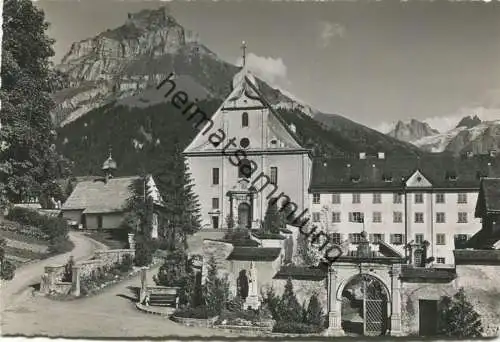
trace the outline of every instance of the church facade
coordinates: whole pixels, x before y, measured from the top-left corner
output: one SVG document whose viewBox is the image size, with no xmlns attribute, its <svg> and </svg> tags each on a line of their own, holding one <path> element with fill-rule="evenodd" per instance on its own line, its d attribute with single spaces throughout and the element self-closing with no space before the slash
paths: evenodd
<svg viewBox="0 0 500 342">
<path fill-rule="evenodd" d="M 279 197 L 281 202 L 286 201 L 296 203 L 295 212 L 299 213 L 307 206 L 308 190 L 312 162 L 310 152 L 299 144 L 295 136 L 295 128 L 284 123 L 262 95 L 252 74 L 244 68 L 234 78 L 232 92 L 184 152 L 194 183 L 194 190 L 200 200 L 203 227 L 216 229 L 227 228 L 229 222 L 233 222 L 235 227 L 258 228 L 263 220 L 270 198 Z"/>
</svg>

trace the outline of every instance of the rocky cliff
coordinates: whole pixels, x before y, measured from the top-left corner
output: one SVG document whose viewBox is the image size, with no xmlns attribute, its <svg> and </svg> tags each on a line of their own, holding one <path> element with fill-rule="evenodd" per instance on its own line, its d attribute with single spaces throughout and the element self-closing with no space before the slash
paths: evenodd
<svg viewBox="0 0 500 342">
<path fill-rule="evenodd" d="M 500 121 L 486 121 L 469 128 L 465 125 L 461 125 L 447 132 L 426 137 L 412 142 L 415 145 L 426 151 L 433 152 L 450 152 L 454 154 L 460 154 L 466 152 L 471 152 L 475 154 L 484 154 L 493 151 L 500 151 Z"/>
<path fill-rule="evenodd" d="M 394 129 L 389 132 L 388 135 L 402 141 L 411 142 L 419 139 L 425 137 L 437 134 L 440 132 L 432 128 L 426 123 L 413 119 L 411 121 L 406 123 L 402 121 L 398 121 L 395 126 Z"/>
<path fill-rule="evenodd" d="M 436 130 L 431 128 L 428 124 L 413 119 L 408 123 L 398 122 L 392 130 L 386 134 L 399 140 L 409 142 L 414 145 L 425 151 L 434 153 L 447 152 L 458 154 L 469 152 L 476 154 L 483 154 L 488 153 L 493 150 L 500 151 L 500 121 L 482 121 L 477 115 L 473 116 L 466 116 L 459 121 L 455 128 L 441 133 Z M 500 118 L 500 109 L 497 116 Z"/>
<path fill-rule="evenodd" d="M 224 96 L 229 89 L 229 81 L 237 70 L 235 66 L 221 60 L 205 46 L 198 43 L 195 35 L 186 31 L 169 13 L 167 8 L 163 7 L 157 10 L 146 10 L 133 14 L 129 14 L 125 24 L 119 27 L 73 44 L 56 69 L 66 74 L 68 79 L 68 87 L 54 95 L 57 106 L 53 114 L 53 119 L 62 126 L 76 119 L 90 110 L 115 100 L 138 94 L 144 89 L 154 86 L 172 72 L 178 75 L 186 75 L 195 79 L 206 91 L 206 96 L 219 97 Z"/>
</svg>

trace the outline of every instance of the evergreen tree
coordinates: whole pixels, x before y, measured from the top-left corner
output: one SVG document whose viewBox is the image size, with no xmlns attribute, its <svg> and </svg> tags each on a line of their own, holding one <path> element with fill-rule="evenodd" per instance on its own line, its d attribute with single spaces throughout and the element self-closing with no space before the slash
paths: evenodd
<svg viewBox="0 0 500 342">
<path fill-rule="evenodd" d="M 447 336 L 457 338 L 467 338 L 482 337 L 483 329 L 480 316 L 475 310 L 471 303 L 467 299 L 463 288 L 460 288 L 458 292 L 452 297 L 447 296 L 442 299 L 440 313 L 441 323 L 440 332 Z"/>
<path fill-rule="evenodd" d="M 187 236 L 193 234 L 201 228 L 201 223 L 200 206 L 196 195 L 194 194 L 192 181 L 186 161 L 182 153 L 182 148 L 178 139 L 174 139 L 174 150 L 171 157 L 162 162 L 163 166 L 154 168 L 159 171 L 154 176 L 160 191 L 164 196 L 166 204 L 166 210 L 162 214 L 165 224 L 165 228 L 175 243 L 183 243 L 187 248 Z"/>
<path fill-rule="evenodd" d="M 322 326 L 323 322 L 323 316 L 322 309 L 319 302 L 317 294 L 316 293 L 311 296 L 309 303 L 307 307 L 307 311 L 305 319 L 305 323 L 312 325 L 321 326 Z"/>
<path fill-rule="evenodd" d="M 265 233 L 279 234 L 281 226 L 282 228 L 281 216 L 278 210 L 277 203 L 272 197 L 268 203 L 268 205 L 264 220 L 264 225 L 263 229 Z"/>
<path fill-rule="evenodd" d="M 293 286 L 291 278 L 288 278 L 287 282 L 285 286 L 284 292 L 281 298 L 279 306 L 279 313 L 280 321 L 288 322 L 301 323 L 303 318 L 302 315 L 303 314 L 302 307 L 299 303 L 295 295 L 293 290 Z"/>
<path fill-rule="evenodd" d="M 18 201 L 28 194 L 37 193 L 50 197 L 55 196 L 53 180 L 67 176 L 69 172 L 69 163 L 55 151 L 55 142 L 56 135 L 50 114 L 54 104 L 50 95 L 61 84 L 58 80 L 59 75 L 51 70 L 51 63 L 49 59 L 54 53 L 52 48 L 53 40 L 46 35 L 48 25 L 45 21 L 43 11 L 39 10 L 30 0 L 5 0 L 4 5 L 4 13 L 2 51 L 2 66 L 1 70 L 2 84 L 0 95 L 2 102 L 1 114 L 3 127 L 0 139 L 2 146 L 0 150 L 0 192 L 5 191 L 5 196 L 10 201 Z"/>
<path fill-rule="evenodd" d="M 226 305 L 228 301 L 229 295 L 229 282 L 227 277 L 219 278 L 217 274 L 217 268 L 215 258 L 212 256 L 209 260 L 207 267 L 207 275 L 205 284 L 204 289 L 204 298 L 206 307 L 209 313 L 213 315 L 218 315 Z"/>
</svg>

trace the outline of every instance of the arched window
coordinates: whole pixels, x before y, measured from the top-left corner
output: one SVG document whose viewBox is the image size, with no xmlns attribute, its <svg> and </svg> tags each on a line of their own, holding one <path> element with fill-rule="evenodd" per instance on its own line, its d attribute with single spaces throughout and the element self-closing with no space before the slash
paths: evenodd
<svg viewBox="0 0 500 342">
<path fill-rule="evenodd" d="M 245 111 L 242 115 L 242 127 L 248 127 L 248 113 L 246 112 Z"/>
</svg>

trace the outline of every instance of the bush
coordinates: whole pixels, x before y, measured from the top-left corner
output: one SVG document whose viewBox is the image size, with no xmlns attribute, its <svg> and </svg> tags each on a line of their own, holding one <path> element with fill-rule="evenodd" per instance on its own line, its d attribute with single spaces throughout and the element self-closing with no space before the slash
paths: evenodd
<svg viewBox="0 0 500 342">
<path fill-rule="evenodd" d="M 273 328 L 273 332 L 280 333 L 287 333 L 308 334 L 319 333 L 323 330 L 322 327 L 307 324 L 298 322 L 282 321 L 277 321 Z"/>
<path fill-rule="evenodd" d="M 277 307 L 277 317 L 274 317 L 275 320 L 281 320 L 291 322 L 295 322 L 299 323 L 303 321 L 303 308 L 299 303 L 294 293 L 293 289 L 293 285 L 291 279 L 289 278 L 285 286 L 284 292 L 281 298 Z"/>
<path fill-rule="evenodd" d="M 267 288 L 266 292 L 262 293 L 263 300 L 262 304 L 271 314 L 273 319 L 278 320 L 279 320 L 279 315 L 278 308 L 280 300 L 280 297 L 276 295 L 276 294 L 273 287 L 268 287 L 270 288 Z"/>
<path fill-rule="evenodd" d="M 73 269 L 72 269 L 75 263 L 72 255 L 70 257 L 67 263 L 64 268 L 64 271 L 62 279 L 63 282 L 72 282 L 72 275 Z"/>
<path fill-rule="evenodd" d="M 460 338 L 467 338 L 482 337 L 483 329 L 479 314 L 474 309 L 471 303 L 467 299 L 463 288 L 460 288 L 458 292 L 452 297 L 445 296 L 440 303 L 440 333 L 449 337 Z"/>
<path fill-rule="evenodd" d="M 41 214 L 34 210 L 19 207 L 15 207 L 8 211 L 7 219 L 13 221 L 26 225 L 38 228 L 48 239 L 50 241 L 49 246 L 49 251 L 52 253 L 62 253 L 72 249 L 73 245 L 68 239 L 68 234 L 69 228 L 66 220 L 58 217 L 49 217 Z"/>
<path fill-rule="evenodd" d="M 0 278 L 4 280 L 11 280 L 13 279 L 15 274 L 16 266 L 9 261 L 4 259 L 1 265 Z"/>
<path fill-rule="evenodd" d="M 117 268 L 120 272 L 127 272 L 131 270 L 133 266 L 133 259 L 131 255 L 129 254 L 127 254 L 123 256 L 123 257 Z"/>
<path fill-rule="evenodd" d="M 205 319 L 211 318 L 217 315 L 217 314 L 208 309 L 206 306 L 199 306 L 197 307 L 186 307 L 181 309 L 177 309 L 174 313 L 174 317 L 175 316 L 182 318 L 186 318 Z"/>
<path fill-rule="evenodd" d="M 323 326 L 323 316 L 322 309 L 319 302 L 317 295 L 318 294 L 313 294 L 310 299 L 307 309 L 304 321 L 307 324 L 319 326 Z"/>
</svg>

